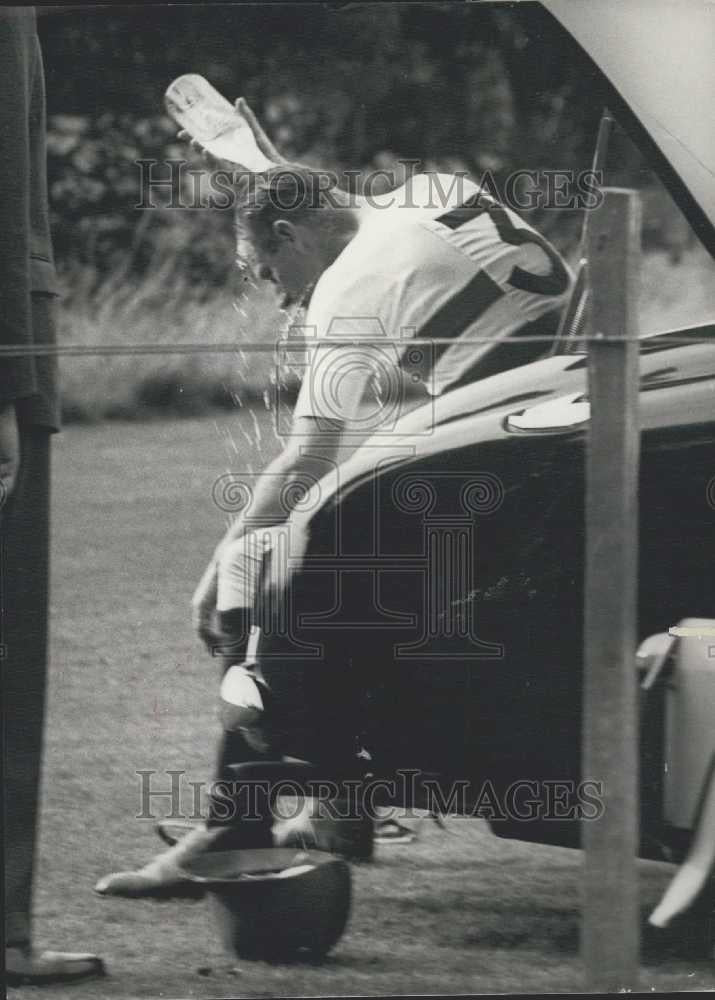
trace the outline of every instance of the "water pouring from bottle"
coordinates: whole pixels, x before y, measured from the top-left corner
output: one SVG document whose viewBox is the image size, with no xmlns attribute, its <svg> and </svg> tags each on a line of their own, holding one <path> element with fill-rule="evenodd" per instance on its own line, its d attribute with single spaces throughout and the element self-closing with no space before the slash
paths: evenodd
<svg viewBox="0 0 715 1000">
<path fill-rule="evenodd" d="M 240 112 L 204 78 L 197 74 L 185 74 L 174 80 L 165 91 L 165 103 L 168 113 L 186 132 L 216 158 L 231 162 L 252 172 L 261 173 L 278 165 L 266 157 L 257 144 L 251 128 Z"/>
</svg>

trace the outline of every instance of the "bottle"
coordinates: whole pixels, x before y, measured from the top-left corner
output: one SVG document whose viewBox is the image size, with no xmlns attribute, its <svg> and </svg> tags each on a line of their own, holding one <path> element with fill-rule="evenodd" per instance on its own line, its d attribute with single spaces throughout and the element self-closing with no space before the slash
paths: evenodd
<svg viewBox="0 0 715 1000">
<path fill-rule="evenodd" d="M 197 74 L 187 74 L 179 77 L 170 84 L 165 93 L 165 106 L 172 118 L 210 153 L 217 158 L 230 161 L 253 172 L 262 172 L 277 166 L 258 149 L 252 130 L 240 113 L 204 78 Z"/>
</svg>

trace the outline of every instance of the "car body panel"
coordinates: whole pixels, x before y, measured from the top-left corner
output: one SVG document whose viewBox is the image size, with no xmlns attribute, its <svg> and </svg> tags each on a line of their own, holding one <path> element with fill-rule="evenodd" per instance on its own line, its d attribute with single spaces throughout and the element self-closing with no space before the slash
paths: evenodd
<svg viewBox="0 0 715 1000">
<path fill-rule="evenodd" d="M 400 421 L 388 437 L 372 437 L 336 473 L 326 476 L 293 517 L 297 530 L 303 529 L 322 504 L 329 502 L 337 493 L 352 489 L 363 477 L 372 475 L 377 465 L 410 462 L 474 443 L 485 435 L 494 440 L 510 441 L 516 436 L 507 425 L 508 417 L 568 396 L 587 401 L 585 355 L 558 355 L 496 375 L 457 390 L 414 410 Z M 699 413 L 707 423 L 715 404 L 712 394 L 715 323 L 658 335 L 642 340 L 640 364 L 641 394 L 641 428 L 646 433 L 659 427 L 697 423 Z M 575 429 L 568 424 L 554 433 L 572 434 Z"/>
<path fill-rule="evenodd" d="M 580 824 L 573 822 L 574 801 L 564 799 L 565 818 L 546 819 L 528 799 L 529 788 L 549 789 L 556 782 L 577 791 L 580 782 L 597 778 L 581 774 L 581 682 L 583 599 L 585 427 L 514 433 L 508 429 L 507 416 L 565 398 L 588 399 L 584 356 L 549 358 L 474 384 L 405 417 L 388 445 L 380 438 L 360 450 L 314 503 L 290 520 L 304 540 L 292 568 L 288 636 L 267 625 L 260 658 L 268 682 L 305 713 L 297 725 L 306 757 L 319 755 L 321 743 L 335 747 L 345 734 L 362 732 L 381 773 L 418 772 L 438 785 L 446 808 L 487 818 L 502 835 L 576 846 Z M 642 444 L 640 484 L 639 636 L 662 631 L 686 617 L 712 615 L 715 599 L 712 554 L 715 550 L 715 326 L 680 332 L 688 344 L 669 334 L 644 340 L 640 359 Z M 662 727 L 652 724 L 659 692 L 649 709 L 643 784 L 644 852 L 654 857 L 668 838 L 662 814 Z M 513 807 L 534 816 L 516 819 L 503 804 L 517 784 L 523 798 Z M 449 803 L 456 781 L 465 783 L 461 799 Z"/>
</svg>

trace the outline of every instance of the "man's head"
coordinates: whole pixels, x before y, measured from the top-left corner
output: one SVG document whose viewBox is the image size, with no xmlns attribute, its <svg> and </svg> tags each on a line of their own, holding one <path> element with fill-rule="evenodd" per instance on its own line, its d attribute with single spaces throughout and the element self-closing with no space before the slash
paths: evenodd
<svg viewBox="0 0 715 1000">
<path fill-rule="evenodd" d="M 322 273 L 337 257 L 357 231 L 357 220 L 350 194 L 337 187 L 337 183 L 324 172 L 293 164 L 287 164 L 259 177 L 253 178 L 237 210 L 239 257 L 247 257 L 257 277 L 275 282 L 284 292 L 283 306 L 301 299 Z"/>
</svg>

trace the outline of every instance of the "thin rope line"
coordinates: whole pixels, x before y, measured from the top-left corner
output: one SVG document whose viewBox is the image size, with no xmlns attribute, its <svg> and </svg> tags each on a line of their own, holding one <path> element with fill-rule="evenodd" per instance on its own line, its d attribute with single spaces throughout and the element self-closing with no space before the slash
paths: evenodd
<svg viewBox="0 0 715 1000">
<path fill-rule="evenodd" d="M 439 339 L 403 338 L 321 338 L 317 339 L 288 339 L 280 341 L 278 345 L 256 342 L 204 344 L 135 344 L 83 345 L 75 344 L 53 345 L 24 345 L 20 344 L 0 345 L 0 356 L 24 357 L 50 355 L 98 356 L 107 355 L 210 354 L 253 352 L 258 353 L 276 353 L 280 351 L 307 349 L 318 346 L 355 347 L 398 345 L 406 348 L 414 346 L 442 346 L 445 342 Z M 629 338 L 612 335 L 596 335 L 580 338 L 578 342 L 617 343 L 633 342 L 649 344 L 656 339 L 659 345 L 672 344 L 707 343 L 714 338 L 702 335 L 696 336 L 656 336 Z M 449 342 L 460 346 L 514 342 L 523 343 L 553 343 L 553 336 L 516 336 L 488 337 L 464 339 L 459 338 Z"/>
</svg>

